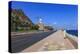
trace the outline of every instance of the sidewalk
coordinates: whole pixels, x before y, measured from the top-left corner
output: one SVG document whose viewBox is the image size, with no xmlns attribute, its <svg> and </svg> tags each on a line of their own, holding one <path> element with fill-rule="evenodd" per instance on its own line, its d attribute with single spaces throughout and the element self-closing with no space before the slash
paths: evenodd
<svg viewBox="0 0 80 54">
<path fill-rule="evenodd" d="M 12 37 L 13 36 L 18 35 L 29 34 L 34 33 L 34 32 L 11 32 Z M 38 32 L 35 32 L 35 34 L 36 33 Z"/>
<path fill-rule="evenodd" d="M 21 52 L 32 52 L 41 51 L 45 51 L 56 50 L 60 50 L 71 49 L 75 49 L 75 48 L 69 40 L 68 38 L 64 39 L 64 32 L 61 30 L 60 30 L 56 32 L 47 37 L 40 41 L 36 43 L 28 48 L 25 49 Z"/>
<path fill-rule="evenodd" d="M 11 32 L 11 36 L 20 35 L 27 34 L 38 33 L 43 33 L 39 31 L 35 31 L 33 32 Z"/>
</svg>

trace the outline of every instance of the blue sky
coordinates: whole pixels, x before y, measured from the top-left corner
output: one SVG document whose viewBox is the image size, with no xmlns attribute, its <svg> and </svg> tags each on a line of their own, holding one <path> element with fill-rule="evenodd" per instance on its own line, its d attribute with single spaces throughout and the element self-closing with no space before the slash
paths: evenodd
<svg viewBox="0 0 80 54">
<path fill-rule="evenodd" d="M 77 24 L 78 18 L 78 6 L 77 5 L 73 5 L 59 4 L 55 4 L 43 3 L 39 3 L 25 2 L 16 2 L 18 1 L 14 2 L 16 1 L 12 2 L 12 6 L 10 6 L 14 9 L 22 9 L 24 11 L 25 15 L 29 17 L 32 21 L 34 23 L 38 23 L 39 19 L 40 18 L 41 18 L 44 24 L 47 25 L 52 25 L 54 27 L 59 28 L 72 29 L 77 29 L 77 26 L 78 22 Z"/>
</svg>

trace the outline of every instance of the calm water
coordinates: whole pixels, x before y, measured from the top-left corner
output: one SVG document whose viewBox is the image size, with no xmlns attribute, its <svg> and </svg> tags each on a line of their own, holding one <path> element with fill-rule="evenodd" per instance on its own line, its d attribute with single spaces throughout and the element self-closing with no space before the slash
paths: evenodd
<svg viewBox="0 0 80 54">
<path fill-rule="evenodd" d="M 66 32 L 73 35 L 78 36 L 78 30 L 66 30 Z"/>
</svg>

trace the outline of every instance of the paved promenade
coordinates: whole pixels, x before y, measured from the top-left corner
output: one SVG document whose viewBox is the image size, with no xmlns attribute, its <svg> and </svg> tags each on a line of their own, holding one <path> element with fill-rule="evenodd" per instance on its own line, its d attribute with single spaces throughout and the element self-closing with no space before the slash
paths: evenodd
<svg viewBox="0 0 80 54">
<path fill-rule="evenodd" d="M 64 32 L 61 30 L 58 31 L 52 34 L 38 42 L 31 46 L 23 50 L 22 52 L 32 52 L 41 51 L 45 51 L 58 50 L 62 50 L 71 49 L 75 49 L 75 47 L 68 38 L 64 38 L 65 36 L 64 37 Z"/>
</svg>

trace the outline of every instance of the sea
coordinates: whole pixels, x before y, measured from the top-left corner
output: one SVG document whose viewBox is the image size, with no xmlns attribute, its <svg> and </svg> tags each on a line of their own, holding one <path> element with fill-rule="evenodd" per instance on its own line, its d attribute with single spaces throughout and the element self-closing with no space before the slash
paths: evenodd
<svg viewBox="0 0 80 54">
<path fill-rule="evenodd" d="M 78 30 L 66 30 L 66 32 L 70 34 L 78 37 Z"/>
</svg>

